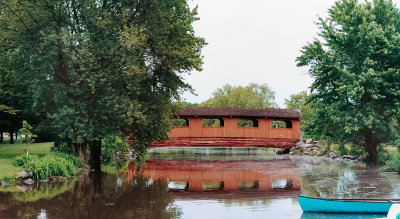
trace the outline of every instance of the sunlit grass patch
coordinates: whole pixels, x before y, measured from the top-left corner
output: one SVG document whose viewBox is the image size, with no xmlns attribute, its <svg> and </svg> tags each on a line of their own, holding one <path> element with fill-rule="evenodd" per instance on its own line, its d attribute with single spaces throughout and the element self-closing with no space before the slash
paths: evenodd
<svg viewBox="0 0 400 219">
<path fill-rule="evenodd" d="M 0 181 L 13 181 L 10 179 L 15 178 L 17 173 L 24 169 L 21 167 L 16 167 L 12 165 L 12 161 L 16 156 L 21 155 L 25 153 L 24 149 L 27 149 L 29 152 L 29 154 L 35 154 L 39 156 L 43 156 L 49 153 L 50 149 L 53 144 L 51 141 L 46 143 L 42 143 L 28 144 L 30 145 L 24 144 L 0 144 Z"/>
</svg>

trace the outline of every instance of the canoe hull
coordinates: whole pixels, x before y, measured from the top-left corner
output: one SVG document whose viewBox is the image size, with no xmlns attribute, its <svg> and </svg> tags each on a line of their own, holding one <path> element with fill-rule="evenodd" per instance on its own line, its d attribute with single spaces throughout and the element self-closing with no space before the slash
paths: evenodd
<svg viewBox="0 0 400 219">
<path fill-rule="evenodd" d="M 382 213 L 386 214 L 389 210 L 392 204 L 400 202 L 392 202 L 388 200 L 370 200 L 360 201 L 340 199 L 334 200 L 336 199 L 327 199 L 313 198 L 301 196 L 298 196 L 298 200 L 301 207 L 304 212 L 313 212 L 336 213 Z"/>
</svg>

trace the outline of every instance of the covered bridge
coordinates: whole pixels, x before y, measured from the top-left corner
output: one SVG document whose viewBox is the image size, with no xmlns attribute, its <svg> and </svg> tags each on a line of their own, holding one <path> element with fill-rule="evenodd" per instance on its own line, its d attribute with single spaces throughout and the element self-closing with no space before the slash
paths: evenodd
<svg viewBox="0 0 400 219">
<path fill-rule="evenodd" d="M 154 145 L 155 147 L 174 146 L 196 146 L 219 147 L 257 147 L 261 146 L 270 147 L 291 148 L 300 138 L 300 123 L 301 115 L 300 110 L 255 108 L 229 107 L 186 107 L 176 115 L 180 121 L 180 125 L 173 128 L 169 134 L 170 140 Z"/>
</svg>

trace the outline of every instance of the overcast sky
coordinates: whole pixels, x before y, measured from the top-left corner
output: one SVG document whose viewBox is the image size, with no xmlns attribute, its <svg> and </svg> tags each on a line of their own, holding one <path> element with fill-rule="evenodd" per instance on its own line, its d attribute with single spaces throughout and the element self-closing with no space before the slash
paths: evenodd
<svg viewBox="0 0 400 219">
<path fill-rule="evenodd" d="M 191 7 L 198 5 L 198 17 L 201 19 L 193 24 L 197 35 L 205 38 L 208 44 L 204 48 L 202 53 L 204 57 L 203 71 L 199 72 L 196 71 L 184 76 L 185 80 L 194 87 L 197 97 L 189 93 L 184 93 L 183 97 L 186 101 L 200 103 L 211 97 L 213 91 L 228 83 L 234 85 L 247 85 L 251 83 L 267 83 L 275 93 L 276 101 L 280 107 L 284 108 L 284 99 L 295 93 L 308 89 L 313 80 L 307 73 L 308 68 L 297 68 L 295 60 L 299 55 L 301 47 L 312 41 L 317 35 L 318 30 L 315 24 L 319 16 L 325 18 L 330 7 L 334 4 L 335 0 L 208 0 L 188 0 Z"/>
</svg>

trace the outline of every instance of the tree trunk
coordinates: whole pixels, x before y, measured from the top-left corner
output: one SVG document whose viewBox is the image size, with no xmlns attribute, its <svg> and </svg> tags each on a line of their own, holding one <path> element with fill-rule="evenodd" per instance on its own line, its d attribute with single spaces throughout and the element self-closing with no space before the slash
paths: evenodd
<svg viewBox="0 0 400 219">
<path fill-rule="evenodd" d="M 79 147 L 78 156 L 86 163 L 88 162 L 89 158 L 88 159 L 87 148 L 87 143 L 85 142 L 79 145 Z"/>
<path fill-rule="evenodd" d="M 10 130 L 9 132 L 10 136 L 10 144 L 14 144 L 14 139 L 13 134 L 14 136 L 14 130 Z"/>
<path fill-rule="evenodd" d="M 2 144 L 4 139 L 3 132 L 4 131 L 0 131 L 0 144 Z"/>
<path fill-rule="evenodd" d="M 93 187 L 93 192 L 96 194 L 103 194 L 102 181 L 102 176 L 101 171 L 94 171 L 89 173 L 89 177 L 92 183 Z"/>
<path fill-rule="evenodd" d="M 91 168 L 92 170 L 93 168 L 96 172 L 100 172 L 101 170 L 101 162 L 100 157 L 101 159 L 101 140 L 97 141 L 95 141 L 89 142 L 89 147 L 90 153 L 89 164 Z"/>
<path fill-rule="evenodd" d="M 368 156 L 367 161 L 373 163 L 377 163 L 378 154 L 377 153 L 377 149 L 378 143 L 374 140 L 374 136 L 372 130 L 368 129 L 368 130 L 364 132 L 365 145 L 364 146 L 368 154 Z"/>
<path fill-rule="evenodd" d="M 18 132 L 15 132 L 15 139 L 17 142 L 18 138 Z"/>
</svg>

